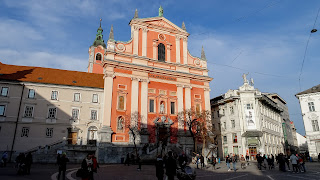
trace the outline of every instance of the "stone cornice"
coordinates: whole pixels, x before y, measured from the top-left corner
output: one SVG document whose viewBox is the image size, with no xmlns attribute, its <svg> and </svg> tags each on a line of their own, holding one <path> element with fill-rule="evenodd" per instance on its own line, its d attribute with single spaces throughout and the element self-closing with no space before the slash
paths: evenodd
<svg viewBox="0 0 320 180">
<path fill-rule="evenodd" d="M 172 65 L 181 67 L 188 68 L 195 70 L 199 70 L 208 72 L 209 70 L 207 68 L 203 68 L 194 66 L 191 66 L 186 64 L 182 64 L 171 62 L 161 62 L 156 59 L 146 57 L 142 56 L 138 56 L 136 55 L 123 53 L 119 52 L 112 51 L 108 51 L 105 53 L 115 54 L 113 55 L 118 55 L 130 58 L 134 58 L 148 61 L 149 62 L 155 62 L 166 65 Z M 105 58 L 106 56 L 108 54 L 105 54 Z M 106 60 L 108 59 L 103 59 Z"/>
<path fill-rule="evenodd" d="M 206 82 L 210 82 L 213 78 L 206 76 L 198 75 L 184 72 L 176 71 L 165 69 L 143 65 L 130 63 L 114 60 L 109 59 L 105 59 L 104 64 L 104 66 L 109 65 L 107 66 L 116 67 L 122 69 L 133 70 L 143 72 L 156 74 L 169 76 L 173 76 L 177 78 L 184 78 L 189 79 L 202 81 Z"/>
</svg>

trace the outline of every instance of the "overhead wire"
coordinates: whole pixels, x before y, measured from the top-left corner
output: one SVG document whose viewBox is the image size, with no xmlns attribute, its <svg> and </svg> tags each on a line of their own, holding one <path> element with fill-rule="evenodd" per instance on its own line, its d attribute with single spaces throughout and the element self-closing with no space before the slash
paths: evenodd
<svg viewBox="0 0 320 180">
<path fill-rule="evenodd" d="M 309 35 L 305 49 L 303 58 L 300 71 L 299 78 L 299 83 L 300 93 L 301 91 L 301 78 L 302 72 L 304 65 L 305 61 L 308 48 L 311 36 L 313 32 L 311 31 Z M 316 16 L 314 24 L 312 29 L 314 29 L 316 24 L 317 20 L 320 10 L 320 7 L 317 13 L 317 16 Z"/>
</svg>

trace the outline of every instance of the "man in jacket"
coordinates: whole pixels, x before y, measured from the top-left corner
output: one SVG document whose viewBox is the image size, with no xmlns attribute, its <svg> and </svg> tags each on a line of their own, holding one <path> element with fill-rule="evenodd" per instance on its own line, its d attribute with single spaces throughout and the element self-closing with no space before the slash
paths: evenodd
<svg viewBox="0 0 320 180">
<path fill-rule="evenodd" d="M 166 175 L 168 176 L 168 180 L 174 180 L 174 175 L 175 177 L 177 167 L 176 162 L 176 161 L 173 157 L 172 151 L 169 151 L 168 154 L 168 159 L 167 159 L 165 164 L 166 168 Z"/>
</svg>

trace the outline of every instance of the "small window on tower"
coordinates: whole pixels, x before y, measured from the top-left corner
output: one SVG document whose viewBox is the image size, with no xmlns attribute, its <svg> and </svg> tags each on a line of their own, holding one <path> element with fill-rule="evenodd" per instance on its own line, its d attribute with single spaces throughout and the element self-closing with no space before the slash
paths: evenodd
<svg viewBox="0 0 320 180">
<path fill-rule="evenodd" d="M 97 54 L 96 55 L 96 60 L 97 60 L 101 61 L 102 57 L 100 53 L 99 53 Z"/>
</svg>

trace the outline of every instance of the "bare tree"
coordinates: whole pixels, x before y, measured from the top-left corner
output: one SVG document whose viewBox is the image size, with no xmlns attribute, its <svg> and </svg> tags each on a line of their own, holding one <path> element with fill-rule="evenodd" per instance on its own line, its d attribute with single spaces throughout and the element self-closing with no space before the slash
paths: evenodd
<svg viewBox="0 0 320 180">
<path fill-rule="evenodd" d="M 125 123 L 126 129 L 127 127 L 132 136 L 132 139 L 134 146 L 136 157 L 138 157 L 138 151 L 137 147 L 136 142 L 137 137 L 140 135 L 141 127 L 141 121 L 142 117 L 139 112 L 135 112 L 128 115 L 126 115 Z"/>
</svg>

